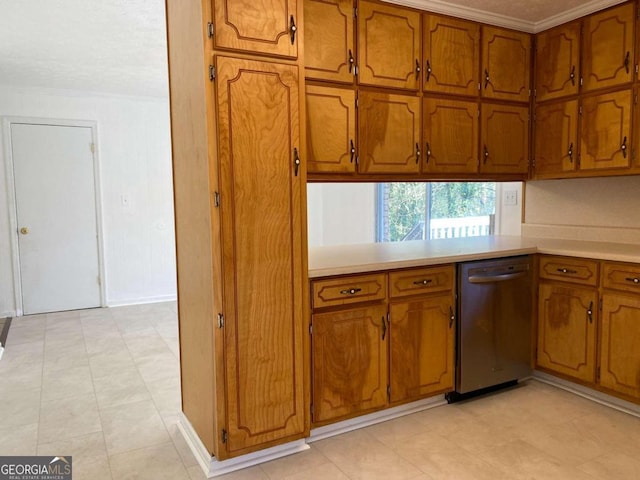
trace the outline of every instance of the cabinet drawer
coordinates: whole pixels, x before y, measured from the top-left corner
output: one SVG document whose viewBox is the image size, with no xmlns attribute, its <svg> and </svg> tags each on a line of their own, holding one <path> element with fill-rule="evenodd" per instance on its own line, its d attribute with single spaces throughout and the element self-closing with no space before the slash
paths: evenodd
<svg viewBox="0 0 640 480">
<path fill-rule="evenodd" d="M 313 308 L 318 308 L 356 303 L 360 302 L 382 300 L 386 298 L 386 274 L 371 274 L 373 275 L 351 276 L 325 280 L 321 280 L 312 282 Z"/>
<path fill-rule="evenodd" d="M 597 286 L 598 282 L 598 262 L 594 260 L 564 257 L 546 256 L 542 256 L 540 260 L 540 270 L 539 274 L 541 278 L 563 281 L 593 286 Z"/>
<path fill-rule="evenodd" d="M 389 289 L 391 297 L 403 297 L 420 294 L 427 294 L 433 292 L 449 291 L 453 289 L 454 281 L 454 270 L 452 265 L 447 266 L 407 270 L 389 273 Z"/>
<path fill-rule="evenodd" d="M 604 288 L 624 291 L 636 293 L 640 293 L 640 265 L 617 263 L 607 263 L 609 262 L 603 264 L 602 280 Z"/>
</svg>

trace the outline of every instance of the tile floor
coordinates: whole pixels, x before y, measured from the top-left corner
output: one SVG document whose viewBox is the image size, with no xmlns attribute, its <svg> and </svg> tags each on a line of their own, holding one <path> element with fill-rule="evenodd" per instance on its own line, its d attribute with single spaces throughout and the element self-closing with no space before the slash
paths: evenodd
<svg viewBox="0 0 640 480">
<path fill-rule="evenodd" d="M 74 480 L 183 479 L 204 480 L 204 476 L 177 429 L 177 414 L 180 409 L 176 303 L 78 311 L 15 318 L 0 365 L 0 455 L 73 455 Z M 640 479 L 640 420 L 533 380 L 524 385 L 469 402 L 443 406 L 311 444 L 311 450 L 220 477 L 225 480 L 366 480 L 563 479 Z"/>
</svg>

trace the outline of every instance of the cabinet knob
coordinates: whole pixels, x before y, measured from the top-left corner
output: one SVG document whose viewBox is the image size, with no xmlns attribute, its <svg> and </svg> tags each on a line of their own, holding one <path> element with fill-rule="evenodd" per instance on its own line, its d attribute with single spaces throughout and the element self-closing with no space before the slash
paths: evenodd
<svg viewBox="0 0 640 480">
<path fill-rule="evenodd" d="M 432 280 L 430 279 L 421 279 L 423 280 L 418 280 L 413 282 L 414 285 L 423 285 L 425 286 L 432 282 Z"/>
<path fill-rule="evenodd" d="M 640 284 L 640 278 L 634 277 L 627 277 L 624 279 L 628 282 L 630 282 L 636 284 Z"/>
<path fill-rule="evenodd" d="M 631 52 L 627 51 L 625 56 L 623 64 L 624 64 L 625 70 L 627 74 L 629 73 L 630 53 Z"/>
<path fill-rule="evenodd" d="M 353 73 L 352 72 L 354 66 L 355 60 L 354 58 L 351 50 L 348 51 L 349 57 L 349 73 Z"/>
<path fill-rule="evenodd" d="M 420 78 L 421 68 L 420 63 L 418 59 L 416 59 L 415 62 L 415 66 L 416 80 L 419 80 Z"/>
<path fill-rule="evenodd" d="M 293 45 L 295 42 L 295 38 L 297 30 L 297 27 L 295 23 L 294 17 L 292 14 L 290 17 L 290 32 L 291 44 Z"/>
<path fill-rule="evenodd" d="M 426 81 L 429 82 L 432 71 L 432 70 L 429 59 L 426 62 Z"/>
<path fill-rule="evenodd" d="M 485 90 L 487 88 L 489 83 L 490 83 L 490 79 L 489 74 L 487 69 L 485 69 L 485 81 L 484 86 Z"/>
<path fill-rule="evenodd" d="M 626 146 L 627 141 L 627 137 L 625 136 L 622 143 L 621 148 L 620 146 L 623 156 L 623 158 L 626 158 L 627 154 L 626 152 L 627 148 L 627 144 Z"/>
<path fill-rule="evenodd" d="M 570 162 L 573 163 L 573 143 L 571 143 L 568 150 L 568 154 Z"/>
<path fill-rule="evenodd" d="M 575 65 L 573 65 L 570 74 L 570 78 L 572 86 L 575 86 Z"/>
<path fill-rule="evenodd" d="M 593 323 L 593 301 L 591 301 L 587 310 L 587 316 L 589 323 Z"/>
<path fill-rule="evenodd" d="M 355 154 L 356 152 L 353 139 L 351 139 L 350 142 L 350 163 L 353 163 Z"/>
<path fill-rule="evenodd" d="M 362 290 L 361 288 L 351 288 L 349 289 L 341 290 L 339 293 L 343 295 L 354 295 Z"/>
</svg>

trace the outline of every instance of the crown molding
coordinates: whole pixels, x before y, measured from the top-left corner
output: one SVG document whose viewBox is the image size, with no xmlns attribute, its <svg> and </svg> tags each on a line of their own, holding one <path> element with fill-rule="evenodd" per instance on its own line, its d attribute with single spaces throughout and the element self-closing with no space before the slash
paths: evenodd
<svg viewBox="0 0 640 480">
<path fill-rule="evenodd" d="M 609 7 L 622 3 L 627 0 L 591 0 L 580 6 L 538 22 L 534 22 L 472 8 L 461 5 L 453 4 L 440 0 L 382 0 L 388 3 L 392 3 L 430 12 L 447 15 L 506 28 L 532 33 L 537 33 Z"/>
</svg>

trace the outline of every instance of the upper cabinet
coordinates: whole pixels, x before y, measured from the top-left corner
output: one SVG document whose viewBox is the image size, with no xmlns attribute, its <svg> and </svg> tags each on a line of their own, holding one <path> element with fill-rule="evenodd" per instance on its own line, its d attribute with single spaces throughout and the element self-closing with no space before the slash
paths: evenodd
<svg viewBox="0 0 640 480">
<path fill-rule="evenodd" d="M 420 98 L 413 96 L 364 91 L 359 96 L 359 144 L 360 160 L 358 171 L 364 173 L 398 173 L 402 174 L 419 172 L 421 156 L 420 138 L 421 122 Z"/>
<path fill-rule="evenodd" d="M 481 88 L 482 96 L 495 99 L 528 102 L 530 94 L 531 50 L 531 35 L 524 33 L 495 27 L 483 26 L 482 31 L 482 59 Z"/>
<path fill-rule="evenodd" d="M 537 102 L 578 93 L 579 83 L 580 31 L 581 27 L 579 22 L 573 22 L 538 34 L 536 38 L 536 78 L 535 85 Z"/>
<path fill-rule="evenodd" d="M 635 19 L 633 3 L 626 3 L 622 5 L 585 18 L 583 26 L 582 75 L 582 89 L 586 91 L 623 84 L 632 81 L 634 67 L 634 29 Z"/>
<path fill-rule="evenodd" d="M 298 43 L 300 39 L 298 32 L 298 9 L 302 5 L 296 0 L 214 0 L 213 4 L 214 16 L 214 29 L 213 36 L 215 48 L 245 51 L 252 54 L 262 54 L 296 58 L 298 54 Z"/>
<path fill-rule="evenodd" d="M 437 15 L 425 14 L 423 25 L 424 34 L 423 41 L 423 54 L 424 90 L 430 92 L 475 96 L 479 94 L 480 38 L 480 24 Z"/>
<path fill-rule="evenodd" d="M 420 89 L 421 70 L 421 14 L 417 11 L 402 7 L 365 1 L 360 1 L 358 9 L 358 80 L 360 84 L 415 90 Z"/>
<path fill-rule="evenodd" d="M 308 78 L 348 83 L 352 83 L 355 75 L 355 46 L 353 10 L 353 2 L 349 0 L 304 0 L 304 32 L 305 50 L 304 54 L 305 66 L 305 76 Z"/>
<path fill-rule="evenodd" d="M 529 150 L 529 112 L 528 107 L 514 105 L 492 104 L 482 104 L 481 125 L 481 150 L 480 172 L 490 174 L 524 174 L 528 173 L 529 164 L 528 160 Z"/>
<path fill-rule="evenodd" d="M 578 163 L 578 100 L 570 100 L 569 101 L 548 103 L 538 106 L 535 113 L 535 161 L 534 165 L 536 177 L 553 176 L 559 176 L 576 171 Z"/>
</svg>

